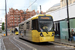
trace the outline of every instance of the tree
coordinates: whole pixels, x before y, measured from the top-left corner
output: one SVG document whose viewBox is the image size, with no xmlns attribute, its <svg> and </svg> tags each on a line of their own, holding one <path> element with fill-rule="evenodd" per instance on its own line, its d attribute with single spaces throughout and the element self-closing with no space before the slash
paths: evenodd
<svg viewBox="0 0 75 50">
<path fill-rule="evenodd" d="M 4 30 L 4 21 L 2 24 L 2 30 Z"/>
</svg>

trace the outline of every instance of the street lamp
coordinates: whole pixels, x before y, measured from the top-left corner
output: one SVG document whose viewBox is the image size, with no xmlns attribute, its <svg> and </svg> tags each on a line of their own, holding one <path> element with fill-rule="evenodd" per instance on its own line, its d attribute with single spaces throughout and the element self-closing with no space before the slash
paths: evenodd
<svg viewBox="0 0 75 50">
<path fill-rule="evenodd" d="M 68 4 L 68 0 L 66 0 L 67 8 L 67 19 L 68 27 L 69 39 L 70 37 L 70 26 L 69 19 L 69 15 Z"/>
<path fill-rule="evenodd" d="M 41 13 L 41 4 L 40 6 L 40 15 Z"/>
<path fill-rule="evenodd" d="M 6 0 L 5 1 L 5 9 L 6 21 L 6 37 L 7 35 L 7 5 Z"/>
</svg>

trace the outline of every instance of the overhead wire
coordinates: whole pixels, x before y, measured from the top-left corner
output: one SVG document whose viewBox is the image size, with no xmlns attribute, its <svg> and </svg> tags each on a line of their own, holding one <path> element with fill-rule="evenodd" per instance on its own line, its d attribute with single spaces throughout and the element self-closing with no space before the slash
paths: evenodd
<svg viewBox="0 0 75 50">
<path fill-rule="evenodd" d="M 35 0 L 27 9 L 34 4 L 37 0 Z"/>
</svg>

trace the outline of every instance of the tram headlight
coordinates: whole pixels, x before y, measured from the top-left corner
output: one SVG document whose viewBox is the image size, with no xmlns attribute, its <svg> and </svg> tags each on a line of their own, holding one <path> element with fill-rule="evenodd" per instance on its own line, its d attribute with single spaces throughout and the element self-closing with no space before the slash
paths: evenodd
<svg viewBox="0 0 75 50">
<path fill-rule="evenodd" d="M 54 36 L 54 33 L 52 33 L 52 36 Z"/>
<path fill-rule="evenodd" d="M 43 37 L 43 35 L 44 34 L 40 33 L 40 36 Z"/>
</svg>

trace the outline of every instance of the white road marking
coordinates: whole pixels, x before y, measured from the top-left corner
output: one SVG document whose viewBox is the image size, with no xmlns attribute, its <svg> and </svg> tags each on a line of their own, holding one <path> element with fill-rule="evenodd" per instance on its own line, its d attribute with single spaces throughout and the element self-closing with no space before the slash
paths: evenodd
<svg viewBox="0 0 75 50">
<path fill-rule="evenodd" d="M 34 49 L 32 50 L 37 50 L 37 49 L 27 44 L 20 41 L 16 39 L 15 38 L 14 36 L 14 40 L 15 40 L 27 46 L 28 47 Z"/>
<path fill-rule="evenodd" d="M 1 43 L 3 44 L 4 50 L 6 50 L 6 48 L 3 41 L 3 38 L 1 38 Z"/>
</svg>

